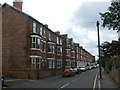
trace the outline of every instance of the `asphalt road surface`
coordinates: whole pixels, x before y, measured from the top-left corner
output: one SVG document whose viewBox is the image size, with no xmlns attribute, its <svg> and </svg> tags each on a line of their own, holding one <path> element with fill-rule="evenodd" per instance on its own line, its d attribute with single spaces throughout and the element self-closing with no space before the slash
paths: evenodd
<svg viewBox="0 0 120 90">
<path fill-rule="evenodd" d="M 95 82 L 96 75 L 98 71 L 98 68 L 90 70 L 89 70 L 85 72 L 83 72 L 80 74 L 76 74 L 75 76 L 71 77 L 64 77 L 63 79 L 62 75 L 52 77 L 36 80 L 21 80 L 9 82 L 8 88 L 56 88 L 57 90 L 61 90 L 65 88 L 91 88 L 95 87 L 96 83 Z"/>
</svg>

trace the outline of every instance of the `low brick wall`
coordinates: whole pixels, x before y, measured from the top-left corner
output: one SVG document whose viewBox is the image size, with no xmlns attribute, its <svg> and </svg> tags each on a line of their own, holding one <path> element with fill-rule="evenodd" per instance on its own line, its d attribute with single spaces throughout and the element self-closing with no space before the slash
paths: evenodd
<svg viewBox="0 0 120 90">
<path fill-rule="evenodd" d="M 120 71 L 117 69 L 112 69 L 109 73 L 109 75 L 115 82 L 116 83 L 119 85 L 120 85 Z"/>
<path fill-rule="evenodd" d="M 52 76 L 60 75 L 62 72 L 62 70 L 61 69 L 58 69 L 54 70 L 38 70 L 40 71 L 32 70 L 12 70 L 8 71 L 7 76 L 5 77 L 9 77 L 21 79 L 39 79 Z"/>
</svg>

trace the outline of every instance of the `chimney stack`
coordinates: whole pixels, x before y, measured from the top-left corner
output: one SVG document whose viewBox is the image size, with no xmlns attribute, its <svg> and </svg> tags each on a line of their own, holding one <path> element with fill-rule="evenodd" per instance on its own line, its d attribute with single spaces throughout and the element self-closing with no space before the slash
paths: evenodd
<svg viewBox="0 0 120 90">
<path fill-rule="evenodd" d="M 23 1 L 21 0 L 14 0 L 13 2 L 13 6 L 21 10 L 22 10 L 22 5 Z"/>
<path fill-rule="evenodd" d="M 48 24 L 44 24 L 47 28 L 48 28 Z"/>
<path fill-rule="evenodd" d="M 60 36 L 60 31 L 56 31 L 55 33 Z"/>
</svg>

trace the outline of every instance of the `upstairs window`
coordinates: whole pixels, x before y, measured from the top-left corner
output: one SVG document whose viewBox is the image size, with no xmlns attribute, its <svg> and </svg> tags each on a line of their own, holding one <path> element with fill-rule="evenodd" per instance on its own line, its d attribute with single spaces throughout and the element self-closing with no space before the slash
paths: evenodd
<svg viewBox="0 0 120 90">
<path fill-rule="evenodd" d="M 77 48 L 77 54 L 79 51 L 77 46 Z"/>
<path fill-rule="evenodd" d="M 32 48 L 36 48 L 36 37 L 32 37 Z"/>
<path fill-rule="evenodd" d="M 57 44 L 59 44 L 59 37 L 57 37 Z"/>
<path fill-rule="evenodd" d="M 62 39 L 60 39 L 60 45 L 62 45 Z"/>
<path fill-rule="evenodd" d="M 71 54 L 69 49 L 66 50 L 66 55 L 69 56 L 71 55 L 69 54 Z"/>
<path fill-rule="evenodd" d="M 49 31 L 49 40 L 51 40 L 51 35 Z"/>
<path fill-rule="evenodd" d="M 57 68 L 62 68 L 62 60 L 57 60 Z"/>
<path fill-rule="evenodd" d="M 60 55 L 62 54 L 62 47 L 61 46 L 57 46 L 57 54 Z"/>
<path fill-rule="evenodd" d="M 77 54 L 76 58 L 77 56 L 77 61 L 79 59 L 79 55 Z"/>
<path fill-rule="evenodd" d="M 48 48 L 48 52 L 53 53 L 54 53 L 54 45 L 50 44 L 49 44 Z"/>
<path fill-rule="evenodd" d="M 46 29 L 44 29 L 44 37 L 46 37 Z"/>
<path fill-rule="evenodd" d="M 42 37 L 42 26 L 40 26 L 40 34 Z"/>
<path fill-rule="evenodd" d="M 43 51 L 46 52 L 46 43 L 43 42 Z"/>
<path fill-rule="evenodd" d="M 37 23 L 33 22 L 33 33 L 36 33 L 37 31 L 36 24 Z"/>
<path fill-rule="evenodd" d="M 41 41 L 39 37 L 38 40 L 38 48 L 41 49 Z"/>
</svg>

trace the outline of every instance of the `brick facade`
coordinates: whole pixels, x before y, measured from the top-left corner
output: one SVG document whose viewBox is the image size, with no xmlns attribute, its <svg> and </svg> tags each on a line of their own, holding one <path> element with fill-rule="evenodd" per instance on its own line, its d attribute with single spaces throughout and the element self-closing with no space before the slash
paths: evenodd
<svg viewBox="0 0 120 90">
<path fill-rule="evenodd" d="M 37 79 L 60 74 L 65 67 L 73 67 L 78 66 L 81 61 L 85 62 L 89 62 L 89 60 L 93 61 L 94 59 L 90 53 L 86 52 L 87 51 L 77 44 L 78 43 L 74 44 L 72 38 L 68 38 L 67 34 L 63 35 L 60 35 L 60 32 L 54 32 L 50 30 L 47 24 L 43 24 L 38 21 L 29 15 L 28 15 L 20 10 L 22 9 L 18 9 L 9 5 L 5 3 L 5 4 L 2 5 L 2 16 L 3 20 L 2 25 L 3 27 L 2 32 L 2 70 L 3 75 L 18 78 L 20 78 Z"/>
</svg>

